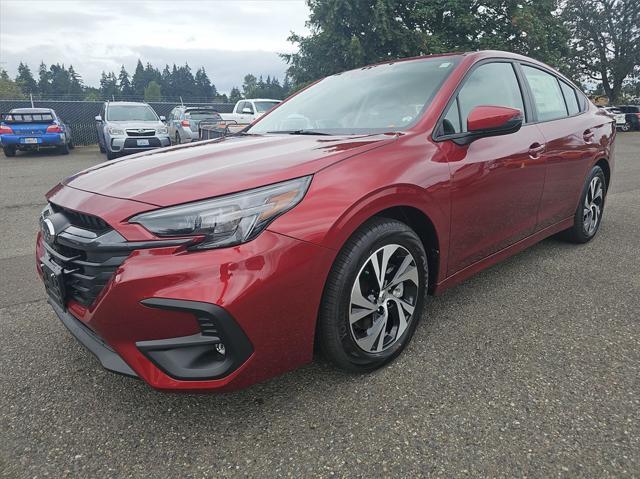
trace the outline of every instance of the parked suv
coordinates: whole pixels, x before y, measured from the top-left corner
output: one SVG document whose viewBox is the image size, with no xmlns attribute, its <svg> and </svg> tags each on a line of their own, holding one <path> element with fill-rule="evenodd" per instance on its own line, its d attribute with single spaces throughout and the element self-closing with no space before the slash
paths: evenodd
<svg viewBox="0 0 640 479">
<path fill-rule="evenodd" d="M 557 232 L 576 244 L 593 240 L 601 223 L 614 164 L 615 120 L 595 106 L 566 77 L 536 60 L 506 52 L 490 51 L 395 60 L 327 77 L 293 96 L 238 134 L 218 140 L 169 148 L 121 162 L 98 165 L 68 178 L 48 193 L 36 246 L 37 265 L 52 307 L 64 324 L 108 369 L 139 378 L 162 390 L 233 390 L 311 362 L 315 346 L 338 368 L 365 374 L 390 362 L 406 348 L 420 320 L 430 320 L 428 294 L 436 294 Z M 606 241 L 581 252 L 586 258 L 609 246 Z M 411 373 L 398 366 L 397 374 Z"/>
<path fill-rule="evenodd" d="M 624 113 L 626 118 L 625 124 L 621 127 L 623 131 L 640 130 L 640 105 L 626 105 L 622 106 L 618 106 L 617 109 Z"/>
<path fill-rule="evenodd" d="M 169 135 L 173 142 L 177 144 L 190 142 L 199 140 L 199 125 L 201 121 L 212 122 L 223 122 L 220 114 L 212 107 L 201 106 L 197 107 L 192 107 L 180 105 L 174 108 L 170 113 L 167 120 L 167 125 L 169 129 Z"/>
<path fill-rule="evenodd" d="M 146 103 L 128 102 L 106 102 L 103 106 L 100 115 L 95 117 L 100 151 L 106 154 L 109 161 L 123 154 L 133 153 L 171 145 L 168 129 L 164 122 L 165 118 L 157 115 L 155 111 Z"/>
</svg>

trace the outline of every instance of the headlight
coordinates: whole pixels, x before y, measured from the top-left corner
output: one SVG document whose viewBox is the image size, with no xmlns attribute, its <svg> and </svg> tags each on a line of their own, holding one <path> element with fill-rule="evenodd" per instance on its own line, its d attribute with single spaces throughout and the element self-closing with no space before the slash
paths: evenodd
<svg viewBox="0 0 640 479">
<path fill-rule="evenodd" d="M 124 136 L 125 134 L 124 130 L 122 128 L 114 127 L 110 126 L 109 128 L 108 126 L 108 133 L 113 136 Z"/>
<path fill-rule="evenodd" d="M 168 134 L 168 128 L 165 126 L 161 126 L 156 129 L 157 134 L 162 134 L 160 135 Z"/>
<path fill-rule="evenodd" d="M 312 177 L 308 176 L 221 197 L 162 209 L 134 216 L 129 222 L 139 224 L 158 236 L 204 236 L 203 240 L 195 245 L 191 249 L 206 249 L 230 246 L 246 242 L 254 238 L 276 218 L 298 204 L 304 197 Z"/>
</svg>

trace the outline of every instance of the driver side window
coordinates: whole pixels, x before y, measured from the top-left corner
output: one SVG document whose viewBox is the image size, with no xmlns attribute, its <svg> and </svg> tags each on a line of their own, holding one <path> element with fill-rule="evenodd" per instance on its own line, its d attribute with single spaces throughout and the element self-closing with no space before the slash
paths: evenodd
<svg viewBox="0 0 640 479">
<path fill-rule="evenodd" d="M 515 108 L 524 112 L 524 106 L 522 96 L 515 72 L 511 63 L 501 62 L 483 64 L 475 69 L 467 79 L 458 94 L 457 100 L 452 103 L 443 120 L 443 134 L 453 134 L 467 131 L 467 119 L 471 111 L 478 106 L 499 106 Z"/>
</svg>

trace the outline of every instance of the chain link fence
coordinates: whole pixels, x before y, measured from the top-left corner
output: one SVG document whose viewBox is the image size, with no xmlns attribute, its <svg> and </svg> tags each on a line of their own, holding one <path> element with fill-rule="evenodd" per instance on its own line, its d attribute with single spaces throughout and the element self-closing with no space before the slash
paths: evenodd
<svg viewBox="0 0 640 479">
<path fill-rule="evenodd" d="M 79 145 L 89 145 L 98 143 L 95 118 L 100 112 L 103 101 L 34 100 L 34 107 L 53 109 L 62 120 L 71 130 L 74 144 Z M 28 100 L 0 100 L 0 113 L 5 113 L 14 108 L 30 108 L 32 103 Z M 179 103 L 169 102 L 150 102 L 149 105 L 160 115 L 168 116 L 169 112 Z M 229 113 L 233 111 L 234 104 L 230 103 L 184 103 L 195 106 L 212 106 L 220 113 Z"/>
</svg>

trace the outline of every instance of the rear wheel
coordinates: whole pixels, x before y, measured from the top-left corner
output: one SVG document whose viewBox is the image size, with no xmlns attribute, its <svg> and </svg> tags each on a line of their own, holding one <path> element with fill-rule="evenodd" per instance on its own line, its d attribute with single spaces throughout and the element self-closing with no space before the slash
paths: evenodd
<svg viewBox="0 0 640 479">
<path fill-rule="evenodd" d="M 16 154 L 16 147 L 14 146 L 4 146 L 3 149 L 4 153 L 6 157 L 14 157 Z"/>
<path fill-rule="evenodd" d="M 75 143 L 74 145 L 73 140 L 70 140 L 68 144 L 68 148 L 70 149 L 74 149 L 75 147 Z"/>
<path fill-rule="evenodd" d="M 392 219 L 374 218 L 363 225 L 349 240 L 336 259 L 326 284 L 318 322 L 318 339 L 320 347 L 326 357 L 341 369 L 357 372 L 371 371 L 384 365 L 399 355 L 413 336 L 418 320 L 422 313 L 428 280 L 427 259 L 422 243 L 413 230 L 403 223 Z"/>
<path fill-rule="evenodd" d="M 628 121 L 621 126 L 621 130 L 625 132 L 627 132 L 631 130 L 632 128 L 632 126 L 630 122 Z"/>
<path fill-rule="evenodd" d="M 64 155 L 68 155 L 69 153 L 69 145 L 70 144 L 66 143 L 61 146 L 58 147 L 58 150 L 60 154 Z"/>
<path fill-rule="evenodd" d="M 603 171 L 600 166 L 594 166 L 588 176 L 581 196 L 580 201 L 575 213 L 573 227 L 565 231 L 564 235 L 567 240 L 577 243 L 585 243 L 591 240 L 596 234 L 601 223 L 603 213 L 606 194 L 606 179 Z"/>
<path fill-rule="evenodd" d="M 176 131 L 175 140 L 175 144 L 178 145 L 181 143 L 179 134 Z"/>
</svg>

